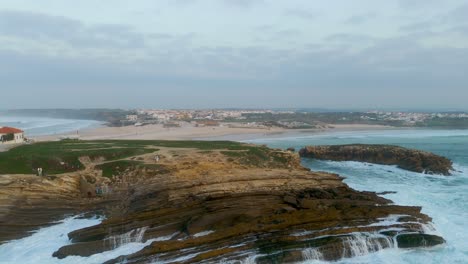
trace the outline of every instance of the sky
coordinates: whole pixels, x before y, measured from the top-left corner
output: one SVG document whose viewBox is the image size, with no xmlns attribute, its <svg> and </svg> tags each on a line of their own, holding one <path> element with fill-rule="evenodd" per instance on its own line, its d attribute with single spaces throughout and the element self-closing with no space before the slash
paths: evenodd
<svg viewBox="0 0 468 264">
<path fill-rule="evenodd" d="M 0 0 L 0 109 L 23 108 L 225 108 L 229 107 L 250 108 L 364 108 L 373 109 L 392 108 L 457 109 L 468 110 L 468 0 L 287 0 L 79 0 Z"/>
</svg>

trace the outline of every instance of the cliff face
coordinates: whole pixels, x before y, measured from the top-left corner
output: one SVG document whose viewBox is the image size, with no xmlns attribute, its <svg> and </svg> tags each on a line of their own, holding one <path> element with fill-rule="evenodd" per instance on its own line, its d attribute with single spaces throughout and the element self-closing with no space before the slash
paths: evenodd
<svg viewBox="0 0 468 264">
<path fill-rule="evenodd" d="M 248 259 L 255 255 L 257 263 L 293 262 L 310 259 L 334 260 L 396 246 L 408 248 L 433 246 L 445 242 L 441 237 L 424 233 L 425 226 L 431 219 L 420 212 L 420 207 L 397 206 L 371 192 L 359 192 L 350 188 L 335 174 L 311 172 L 300 165 L 300 159 L 296 154 L 259 147 L 236 147 L 205 150 L 193 148 L 174 148 L 157 146 L 157 160 L 154 153 L 132 157 L 113 168 L 112 176 L 103 180 L 101 175 L 107 175 L 108 171 L 97 168 L 109 168 L 111 163 L 100 160 L 89 160 L 84 163 L 86 170 L 60 176 L 56 179 L 42 180 L 35 185 L 24 185 L 23 194 L 27 194 L 39 189 L 60 193 L 63 184 L 54 184 L 68 179 L 74 182 L 69 188 L 72 195 L 54 197 L 56 203 L 73 200 L 85 208 L 103 209 L 106 219 L 99 225 L 78 230 L 68 234 L 73 243 L 57 250 L 53 255 L 59 258 L 75 255 L 86 256 L 110 250 L 129 242 L 149 242 L 148 246 L 136 253 L 108 261 L 108 263 L 147 263 L 154 260 L 184 263 L 194 262 L 215 263 Z M 113 191 L 103 196 L 88 198 L 87 193 L 81 193 L 80 185 L 84 177 L 87 185 L 93 182 L 106 182 Z M 12 221 L 11 216 L 16 214 L 13 205 L 10 211 L 4 215 L 4 221 Z M 6 192 L 15 188 L 11 183 L 4 183 L 0 188 Z M 129 161 L 140 161 L 137 166 Z M 122 164 L 133 164 L 124 169 Z M 40 195 L 34 205 L 39 204 Z"/>
<path fill-rule="evenodd" d="M 388 145 L 373 145 L 355 144 L 353 145 L 310 146 L 307 146 L 299 151 L 300 156 L 303 157 L 325 160 L 340 161 L 353 161 L 366 162 L 385 165 L 397 165 L 399 168 L 411 171 L 428 174 L 439 174 L 448 176 L 453 169 L 451 161 L 447 158 L 423 151 Z"/>
</svg>

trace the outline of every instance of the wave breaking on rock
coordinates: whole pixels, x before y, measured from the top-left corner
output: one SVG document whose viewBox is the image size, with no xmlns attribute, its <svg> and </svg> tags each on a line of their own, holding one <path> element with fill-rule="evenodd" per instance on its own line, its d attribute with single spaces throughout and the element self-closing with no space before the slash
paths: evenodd
<svg viewBox="0 0 468 264">
<path fill-rule="evenodd" d="M 427 174 L 437 174 L 449 176 L 453 170 L 452 163 L 449 159 L 429 152 L 419 150 L 403 148 L 399 146 L 385 145 L 351 144 L 349 145 L 310 146 L 303 147 L 299 152 L 301 157 L 311 158 L 323 160 L 342 161 L 354 161 L 365 162 L 383 165 L 395 165 L 402 169 L 415 172 Z"/>
</svg>

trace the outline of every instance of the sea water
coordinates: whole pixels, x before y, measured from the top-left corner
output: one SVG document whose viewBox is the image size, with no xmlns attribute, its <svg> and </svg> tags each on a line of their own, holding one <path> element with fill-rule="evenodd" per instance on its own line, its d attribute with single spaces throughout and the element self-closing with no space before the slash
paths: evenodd
<svg viewBox="0 0 468 264">
<path fill-rule="evenodd" d="M 303 165 L 317 171 L 324 171 L 336 173 L 347 178 L 343 181 L 353 188 L 361 191 L 396 192 L 382 196 L 393 201 L 398 205 L 421 206 L 422 212 L 433 218 L 433 225 L 435 229 L 430 231 L 442 236 L 447 241 L 445 245 L 431 249 L 403 250 L 394 248 L 339 261 L 339 263 L 410 263 L 433 264 L 446 263 L 468 263 L 468 130 L 389 130 L 385 131 L 340 132 L 329 134 L 320 134 L 283 137 L 279 138 L 250 140 L 250 142 L 265 144 L 271 147 L 280 148 L 294 147 L 298 149 L 307 145 L 325 145 L 363 143 L 368 144 L 389 144 L 429 151 L 450 158 L 454 163 L 455 170 L 451 176 L 428 175 L 406 171 L 392 166 L 377 165 L 359 162 L 338 162 L 303 159 Z M 320 261 L 309 261 L 309 263 L 320 263 Z"/>
<path fill-rule="evenodd" d="M 366 143 L 371 144 L 390 144 L 430 151 L 447 157 L 453 160 L 455 169 L 452 176 L 427 175 L 405 171 L 395 167 L 356 162 L 338 162 L 304 159 L 302 164 L 314 170 L 333 172 L 346 177 L 345 182 L 353 188 L 360 190 L 380 192 L 390 191 L 395 192 L 383 196 L 400 205 L 421 206 L 422 212 L 433 218 L 433 227 L 427 226 L 428 232 L 440 235 L 446 239 L 446 245 L 428 249 L 402 250 L 395 247 L 374 252 L 367 250 L 370 237 L 360 234 L 355 234 L 355 240 L 348 242 L 354 245 L 355 257 L 338 261 L 338 263 L 387 263 L 391 264 L 408 263 L 422 264 L 457 263 L 468 263 L 468 130 L 392 130 L 373 132 L 347 132 L 293 136 L 285 136 L 277 138 L 251 140 L 250 142 L 266 144 L 271 147 L 282 148 L 294 147 L 297 149 L 307 145 Z M 101 263 L 119 256 L 137 252 L 153 241 L 141 241 L 143 230 L 137 230 L 122 237 L 116 238 L 115 249 L 88 257 L 68 257 L 62 260 L 51 257 L 52 253 L 65 245 L 70 244 L 67 235 L 71 231 L 100 223 L 99 219 L 68 218 L 53 226 L 43 228 L 28 237 L 0 245 L 0 264 L 13 263 Z M 320 260 L 321 253 L 312 248 L 304 250 L 303 255 L 310 259 L 307 263 L 325 263 Z M 254 263 L 255 255 L 245 260 L 245 263 Z M 381 222 L 391 224 L 393 219 L 386 219 Z M 157 239 L 163 241 L 170 237 Z"/>
<path fill-rule="evenodd" d="M 83 129 L 91 128 L 100 126 L 102 122 L 91 120 L 62 119 L 52 118 L 38 117 L 6 116 L 0 115 L 0 127 L 5 126 L 19 128 L 25 131 L 25 136 L 30 137 L 48 135 L 60 134 L 77 131 Z"/>
<path fill-rule="evenodd" d="M 171 239 L 173 236 L 162 237 L 149 240 L 143 242 L 143 235 L 147 228 L 141 228 L 109 239 L 112 246 L 111 250 L 101 253 L 92 255 L 88 257 L 70 256 L 64 259 L 59 259 L 52 256 L 55 251 L 64 246 L 71 244 L 67 234 L 72 231 L 99 224 L 103 220 L 99 218 L 84 219 L 77 217 L 69 217 L 49 227 L 43 228 L 33 233 L 31 236 L 16 240 L 0 245 L 0 264 L 99 264 L 123 255 L 128 255 L 139 251 L 150 244 L 155 241 L 163 241 Z"/>
</svg>

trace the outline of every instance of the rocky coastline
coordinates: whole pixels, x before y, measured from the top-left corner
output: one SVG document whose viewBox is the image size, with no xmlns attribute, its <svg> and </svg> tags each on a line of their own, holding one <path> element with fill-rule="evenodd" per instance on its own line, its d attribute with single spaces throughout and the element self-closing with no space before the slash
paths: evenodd
<svg viewBox="0 0 468 264">
<path fill-rule="evenodd" d="M 247 259 L 254 259 L 256 263 L 284 263 L 315 259 L 336 260 L 392 247 L 410 248 L 435 246 L 444 243 L 444 238 L 426 232 L 431 217 L 421 213 L 421 207 L 398 206 L 372 192 L 359 192 L 347 186 L 339 175 L 321 172 L 313 172 L 301 166 L 299 155 L 286 151 L 244 144 L 218 143 L 183 144 L 139 141 L 139 146 L 147 151 L 115 160 L 92 156 L 80 156 L 82 169 L 46 178 L 28 175 L 0 176 L 0 200 L 5 210 L 1 211 L 0 224 L 2 230 L 11 230 L 19 214 L 24 221 L 14 229 L 24 236 L 27 228 L 43 226 L 62 215 L 83 212 L 98 212 L 106 218 L 101 224 L 68 233 L 72 243 L 57 250 L 53 255 L 58 258 L 73 256 L 87 256 L 111 250 L 127 242 L 150 242 L 148 246 L 137 252 L 111 260 L 105 263 L 147 263 L 155 260 L 182 263 L 218 263 L 222 261 L 235 263 Z M 109 194 L 90 197 L 89 191 L 98 184 L 106 183 L 112 190 Z M 0 233 L 0 242 L 14 239 L 12 232 Z M 41 215 L 41 221 L 35 220 L 34 215 Z M 69 144 L 70 148 L 77 149 L 78 145 Z M 125 145 L 136 144 L 126 140 Z M 363 251 L 356 252 L 356 245 Z M 114 150 L 122 146 L 113 145 Z"/>
<path fill-rule="evenodd" d="M 402 169 L 415 172 L 427 174 L 436 174 L 450 176 L 453 169 L 452 163 L 449 159 L 432 153 L 413 149 L 409 149 L 398 146 L 385 145 L 352 144 L 350 145 L 309 146 L 303 148 L 298 152 L 301 157 L 318 159 L 322 160 L 343 161 L 354 161 L 365 162 L 383 165 L 395 165 Z"/>
</svg>

